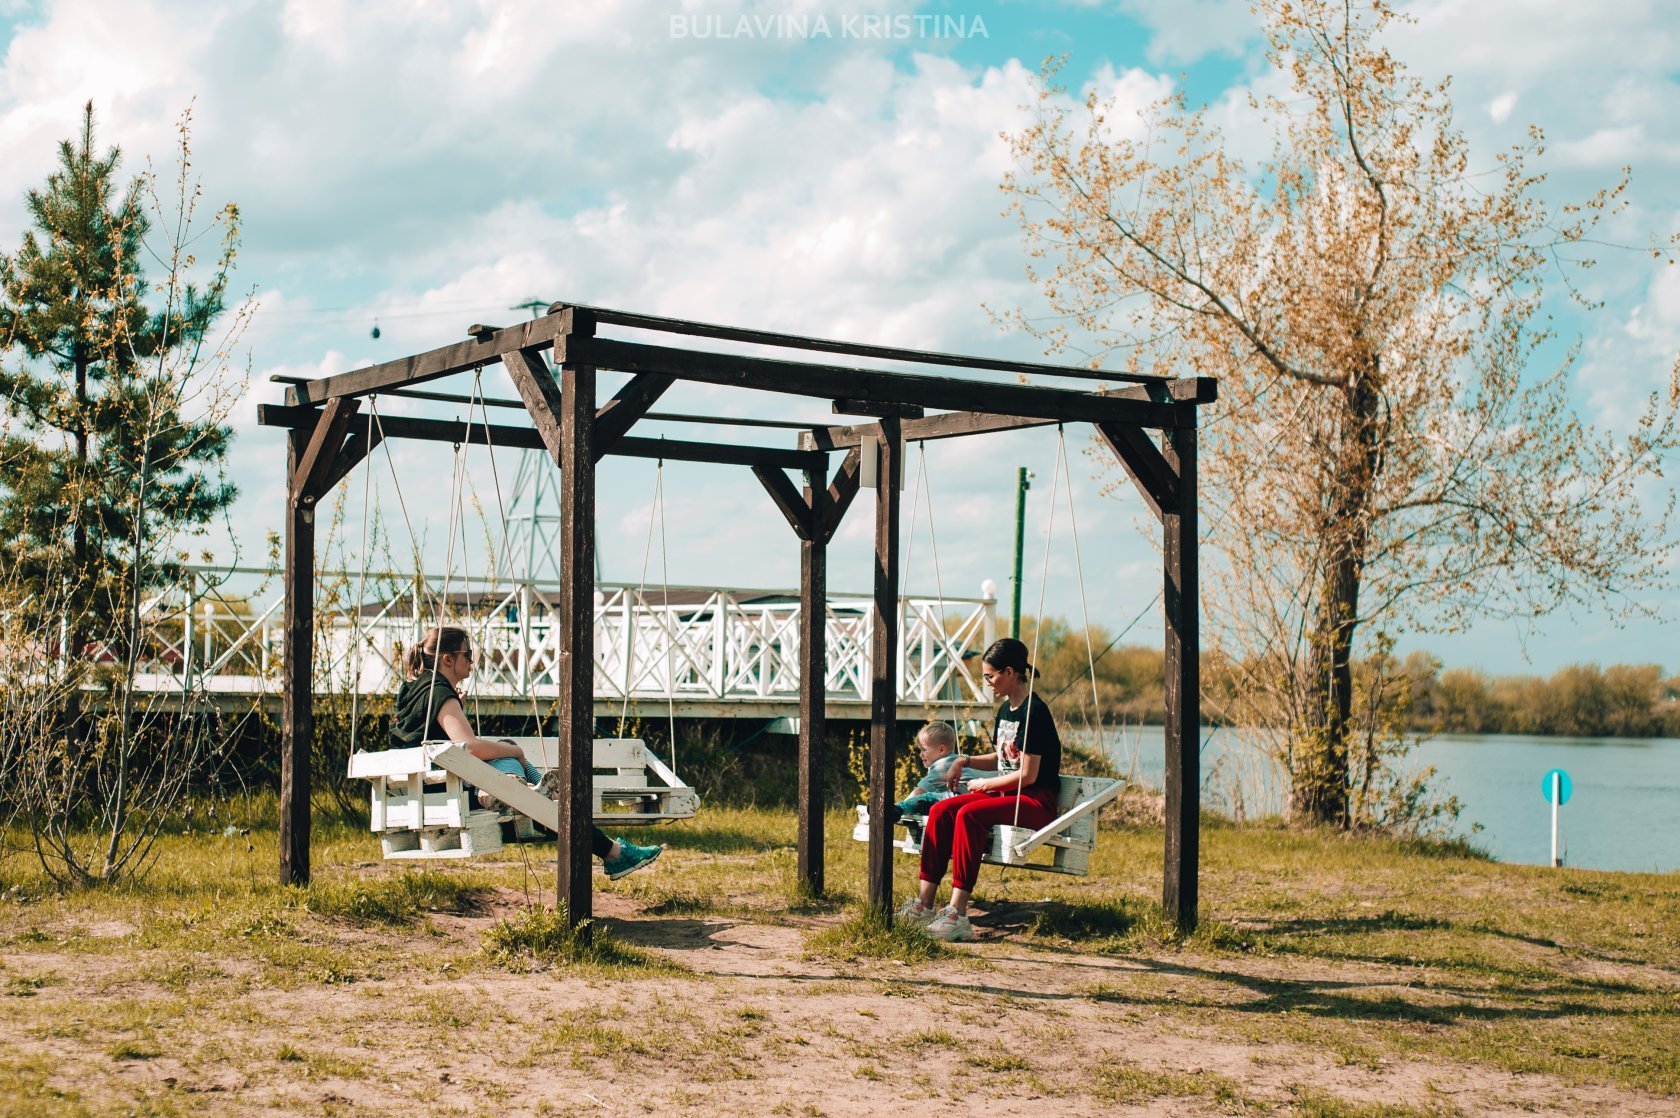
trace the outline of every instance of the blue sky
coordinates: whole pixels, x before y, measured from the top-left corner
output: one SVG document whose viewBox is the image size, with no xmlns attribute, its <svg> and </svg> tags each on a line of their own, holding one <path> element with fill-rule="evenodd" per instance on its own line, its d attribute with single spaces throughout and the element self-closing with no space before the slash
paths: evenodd
<svg viewBox="0 0 1680 1118">
<path fill-rule="evenodd" d="M 129 170 L 168 159 L 176 115 L 193 104 L 196 165 L 210 200 L 236 199 L 246 220 L 238 281 L 260 304 L 248 335 L 251 387 L 238 411 L 236 532 L 251 557 L 278 522 L 284 455 L 280 439 L 254 426 L 255 403 L 279 398 L 269 374 L 320 376 L 458 339 L 470 322 L 511 322 L 524 299 L 573 300 L 693 318 L 932 348 L 1033 355 L 1031 340 L 998 332 L 984 308 L 1033 307 L 1019 239 L 996 185 L 1010 163 L 998 133 L 1017 128 L 1040 60 L 1067 51 L 1066 78 L 1136 103 L 1184 81 L 1194 101 L 1233 105 L 1266 76 L 1253 15 L 1229 0 L 1100 0 L 1032 3 L 590 2 L 395 0 L 236 0 L 211 8 L 184 0 L 0 3 L 0 143 L 0 247 L 18 243 L 24 191 L 42 181 L 85 100 L 94 99 L 105 141 L 122 144 Z M 1486 160 L 1535 121 L 1548 129 L 1551 197 L 1581 196 L 1634 164 L 1633 207 L 1614 232 L 1631 240 L 1680 228 L 1680 100 L 1674 22 L 1659 3 L 1568 4 L 1558 0 L 1402 3 L 1416 21 L 1396 32 L 1392 49 L 1426 78 L 1452 75 L 1459 122 Z M 1057 439 L 1042 431 L 933 445 L 927 458 L 940 544 L 939 582 L 953 595 L 1008 576 L 1014 469 L 1034 468 L 1025 598 L 1078 621 L 1080 608 L 1064 497 L 1044 580 L 1044 537 Z M 793 586 L 798 553 L 786 526 L 745 471 L 694 467 L 667 475 L 672 581 L 698 585 Z M 1583 344 L 1575 395 L 1588 419 L 1618 423 L 1618 399 L 1659 385 L 1680 348 L 1680 280 L 1635 252 L 1610 259 L 1594 276 L 1607 307 L 1590 320 L 1564 319 Z M 1093 621 L 1158 641 L 1152 525 L 1133 496 L 1098 493 L 1111 480 L 1076 432 L 1068 450 Z M 1523 644 L 1503 625 L 1410 640 L 1455 664 L 1546 671 L 1570 662 L 1652 660 L 1680 670 L 1660 621 L 1618 628 L 1601 615 L 1545 619 Z M 601 550 L 607 579 L 636 580 L 651 514 L 652 465 L 610 459 L 601 475 Z M 685 388 L 665 408 L 820 419 L 823 409 Z M 868 588 L 870 508 L 860 504 L 844 529 L 830 568 L 836 588 Z M 901 38 L 844 35 L 844 18 L 948 16 L 967 31 Z M 448 450 L 400 448 L 393 464 L 408 491 L 448 492 Z M 695 34 L 695 28 L 737 28 L 742 17 L 827 19 L 829 36 Z M 906 583 L 931 593 L 936 580 L 922 524 Z M 493 492 L 486 459 L 472 462 L 482 494 Z M 426 534 L 441 561 L 442 517 Z M 1663 619 L 1674 614 L 1673 598 L 1650 601 Z"/>
</svg>

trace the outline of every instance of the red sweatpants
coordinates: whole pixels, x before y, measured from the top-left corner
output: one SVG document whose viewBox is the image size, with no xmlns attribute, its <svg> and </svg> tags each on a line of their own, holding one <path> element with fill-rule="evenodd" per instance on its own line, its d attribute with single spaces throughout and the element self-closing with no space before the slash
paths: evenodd
<svg viewBox="0 0 1680 1118">
<path fill-rule="evenodd" d="M 929 810 L 921 847 L 920 878 L 937 884 L 943 878 L 947 865 L 951 867 L 953 887 L 971 892 L 977 879 L 982 857 L 988 848 L 990 828 L 995 825 L 1041 828 L 1055 818 L 1055 800 L 1048 790 L 1031 787 L 1022 794 L 996 794 L 988 792 L 971 792 L 939 801 Z"/>
</svg>

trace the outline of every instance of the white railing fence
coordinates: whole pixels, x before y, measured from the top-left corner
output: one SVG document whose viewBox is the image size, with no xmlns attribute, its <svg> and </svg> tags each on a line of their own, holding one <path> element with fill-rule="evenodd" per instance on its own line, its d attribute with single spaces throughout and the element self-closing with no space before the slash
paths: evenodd
<svg viewBox="0 0 1680 1118">
<path fill-rule="evenodd" d="M 316 688 L 319 693 L 391 694 L 401 677 L 397 652 L 438 621 L 470 629 L 477 653 L 472 691 L 482 698 L 551 700 L 557 696 L 558 629 L 552 605 L 559 585 L 549 582 L 329 570 L 317 575 Z M 607 583 L 596 594 L 594 641 L 597 699 L 728 702 L 791 698 L 799 695 L 800 611 L 796 592 L 674 587 L 667 593 Z M 143 689 L 221 695 L 278 693 L 283 645 L 282 592 L 275 572 L 257 568 L 186 566 L 177 581 L 158 590 L 144 603 L 140 685 Z M 899 697 L 909 703 L 986 702 L 974 656 L 996 637 L 996 598 L 904 597 L 900 603 Z M 827 609 L 827 694 L 834 699 L 868 701 L 873 610 L 866 595 L 832 594 Z"/>
</svg>

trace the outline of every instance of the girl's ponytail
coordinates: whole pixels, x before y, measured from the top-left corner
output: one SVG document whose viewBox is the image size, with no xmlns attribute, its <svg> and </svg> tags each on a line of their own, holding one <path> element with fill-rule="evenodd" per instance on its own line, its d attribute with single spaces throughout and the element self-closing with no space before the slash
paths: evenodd
<svg viewBox="0 0 1680 1118">
<path fill-rule="evenodd" d="M 435 670 L 439 657 L 459 652 L 468 644 L 469 635 L 464 628 L 453 626 L 443 626 L 430 628 L 421 638 L 403 652 L 402 663 L 405 676 L 411 680 L 419 678 L 425 672 Z"/>
</svg>

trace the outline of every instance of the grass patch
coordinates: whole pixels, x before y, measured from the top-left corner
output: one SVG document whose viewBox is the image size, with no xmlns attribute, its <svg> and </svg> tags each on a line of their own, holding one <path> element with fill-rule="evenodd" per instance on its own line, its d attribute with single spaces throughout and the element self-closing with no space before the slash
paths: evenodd
<svg viewBox="0 0 1680 1118">
<path fill-rule="evenodd" d="M 683 973 L 683 968 L 641 949 L 622 943 L 591 920 L 570 923 L 562 906 L 559 910 L 545 907 L 524 908 L 515 917 L 505 918 L 483 933 L 483 951 L 494 964 L 521 973 L 560 967 L 604 968 L 615 971 L 638 971 L 669 974 Z"/>
<path fill-rule="evenodd" d="M 720 913 L 720 907 L 715 900 L 684 891 L 675 891 L 664 894 L 645 907 L 645 914 L 652 916 L 710 915 Z"/>
<path fill-rule="evenodd" d="M 1310 1087 L 1298 1085 L 1293 1090 L 1296 1099 L 1294 1113 L 1299 1118 L 1450 1118 L 1461 1113 L 1458 1108 L 1433 1105 L 1418 1107 L 1404 1104 L 1360 1102 L 1341 1098 Z"/>
<path fill-rule="evenodd" d="M 426 912 L 468 913 L 478 908 L 486 891 L 484 884 L 474 878 L 434 869 L 420 869 L 353 881 L 319 882 L 309 885 L 307 893 L 307 908 L 318 915 L 340 918 L 361 925 L 403 925 L 412 923 Z"/>
<path fill-rule="evenodd" d="M 41 990 L 56 980 L 46 976 L 13 976 L 6 979 L 3 991 L 0 992 L 9 997 L 33 997 Z"/>
<path fill-rule="evenodd" d="M 891 960 L 913 965 L 950 954 L 945 947 L 928 937 L 916 926 L 901 922 L 889 926 L 875 909 L 867 907 L 836 925 L 810 934 L 805 941 L 806 957 L 852 960 L 865 958 Z"/>
<path fill-rule="evenodd" d="M 1139 1065 L 1110 1061 L 1095 1068 L 1093 1092 L 1098 1099 L 1125 1104 L 1141 1103 L 1163 1098 L 1206 1098 L 1216 1102 L 1228 1113 L 1269 1112 L 1272 1108 L 1244 1094 L 1236 1080 L 1220 1074 L 1208 1072 L 1185 1073 L 1161 1069 L 1148 1069 Z"/>
<path fill-rule="evenodd" d="M 1060 941 L 1087 950 L 1106 952 L 1142 951 L 1190 946 L 1204 950 L 1245 953 L 1261 948 L 1257 937 L 1215 919 L 1206 919 L 1188 936 L 1171 921 L 1159 905 L 1128 897 L 1072 902 L 1049 900 L 1039 903 L 1028 922 L 1025 931 L 1033 937 Z"/>
<path fill-rule="evenodd" d="M 924 1030 L 912 1034 L 905 1038 L 904 1044 L 912 1049 L 944 1048 L 957 1049 L 963 1046 L 958 1038 L 943 1030 Z"/>
<path fill-rule="evenodd" d="M 972 1067 L 994 1073 L 1028 1072 L 1032 1070 L 1032 1064 L 1022 1057 L 1008 1053 L 973 1055 L 966 1058 L 967 1064 Z"/>
<path fill-rule="evenodd" d="M 113 1060 L 148 1060 L 160 1057 L 163 1051 L 152 1042 L 136 1039 L 126 1039 L 117 1042 L 108 1048 L 107 1052 Z"/>
</svg>

